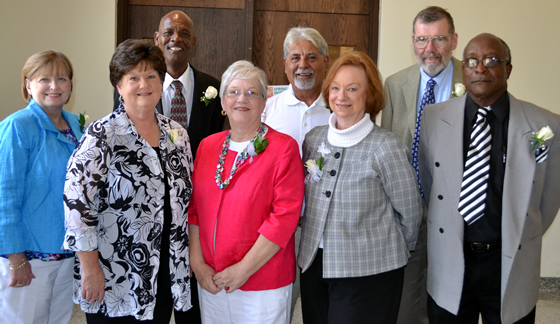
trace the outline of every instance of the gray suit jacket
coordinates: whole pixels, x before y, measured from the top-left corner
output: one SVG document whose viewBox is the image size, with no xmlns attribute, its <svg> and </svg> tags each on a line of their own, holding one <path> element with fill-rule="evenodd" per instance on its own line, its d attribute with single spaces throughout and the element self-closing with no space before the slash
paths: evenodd
<svg viewBox="0 0 560 324">
<path fill-rule="evenodd" d="M 417 114 L 417 98 L 420 76 L 420 68 L 419 64 L 415 64 L 387 78 L 385 83 L 386 101 L 386 105 L 382 112 L 381 127 L 395 133 L 410 151 L 412 147 L 412 143 L 415 129 Z M 455 83 L 462 83 L 462 62 L 452 57 L 453 61 L 453 67 L 452 88 Z M 448 98 L 452 98 L 451 92 Z"/>
<path fill-rule="evenodd" d="M 507 155 L 504 180 L 502 220 L 502 236 L 501 315 L 503 323 L 511 323 L 528 314 L 536 304 L 538 298 L 542 236 L 551 224 L 560 208 L 560 126 L 560 116 L 529 103 L 518 100 L 510 95 L 510 108 Z M 445 102 L 425 107 L 422 120 L 423 130 L 420 140 L 419 162 L 421 181 L 428 206 L 428 292 L 438 305 L 455 314 L 458 310 L 462 290 L 464 271 L 463 241 L 464 235 L 464 221 L 458 211 L 458 205 L 464 165 L 463 158 L 463 127 L 466 95 Z M 537 164 L 530 143 L 532 134 L 548 124 L 556 136 L 544 143 L 549 147 L 548 160 Z"/>
<path fill-rule="evenodd" d="M 309 268 L 315 257 L 322 236 L 324 240 L 323 253 L 323 278 L 361 277 L 389 271 L 405 266 L 409 256 L 408 250 L 413 250 L 416 242 L 421 218 L 421 201 L 414 171 L 407 158 L 406 149 L 395 135 L 376 126 L 362 141 L 355 145 L 347 148 L 332 146 L 327 139 L 328 126 L 318 126 L 307 134 L 303 146 L 303 160 L 313 159 L 317 161 L 321 155 L 316 151 L 323 141 L 332 152 L 323 159 L 323 175 L 318 183 L 306 183 L 305 194 L 306 201 L 298 260 L 298 264 L 304 272 Z"/>
</svg>

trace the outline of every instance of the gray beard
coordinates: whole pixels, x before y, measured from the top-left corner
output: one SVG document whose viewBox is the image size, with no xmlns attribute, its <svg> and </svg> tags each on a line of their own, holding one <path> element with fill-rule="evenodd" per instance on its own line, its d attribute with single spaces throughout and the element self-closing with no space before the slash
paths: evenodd
<svg viewBox="0 0 560 324">
<path fill-rule="evenodd" d="M 433 78 L 440 74 L 446 67 L 447 66 L 442 63 L 434 63 L 422 64 L 422 68 L 426 74 Z"/>
<path fill-rule="evenodd" d="M 302 90 L 310 90 L 314 88 L 315 84 L 315 78 L 312 78 L 307 80 L 303 80 L 299 79 L 295 76 L 294 77 L 294 86 L 299 89 Z"/>
</svg>

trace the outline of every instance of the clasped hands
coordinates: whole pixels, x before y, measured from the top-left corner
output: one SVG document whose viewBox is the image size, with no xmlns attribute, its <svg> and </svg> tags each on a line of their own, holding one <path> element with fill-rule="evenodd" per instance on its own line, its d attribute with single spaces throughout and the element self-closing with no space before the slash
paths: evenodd
<svg viewBox="0 0 560 324">
<path fill-rule="evenodd" d="M 225 289 L 227 293 L 232 293 L 244 284 L 250 277 L 242 268 L 239 264 L 235 264 L 218 273 L 216 273 L 208 264 L 200 271 L 196 273 L 197 279 L 202 288 L 213 294 L 219 293 L 222 289 Z"/>
</svg>

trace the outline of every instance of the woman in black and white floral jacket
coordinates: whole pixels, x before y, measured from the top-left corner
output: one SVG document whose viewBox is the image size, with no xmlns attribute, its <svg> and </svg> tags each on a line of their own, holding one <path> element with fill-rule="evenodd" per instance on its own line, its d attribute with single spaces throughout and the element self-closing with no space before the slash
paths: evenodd
<svg viewBox="0 0 560 324">
<path fill-rule="evenodd" d="M 187 133 L 179 124 L 154 111 L 162 91 L 162 81 L 166 71 L 163 54 L 158 47 L 141 40 L 127 40 L 117 47 L 110 64 L 110 79 L 121 95 L 122 103 L 120 108 L 89 126 L 78 147 L 69 161 L 64 192 L 66 234 L 64 244 L 65 249 L 77 252 L 79 262 L 75 268 L 74 299 L 86 313 L 88 323 L 117 323 L 151 320 L 156 323 L 169 322 L 174 304 L 175 311 L 187 311 L 191 306 L 189 283 L 190 277 L 189 253 L 187 231 L 187 209 L 192 191 L 191 179 L 192 156 Z"/>
</svg>

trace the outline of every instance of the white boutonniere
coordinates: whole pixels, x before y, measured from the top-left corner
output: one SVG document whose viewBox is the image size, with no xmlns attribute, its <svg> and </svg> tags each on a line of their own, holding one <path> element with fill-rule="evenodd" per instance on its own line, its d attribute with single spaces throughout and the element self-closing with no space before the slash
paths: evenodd
<svg viewBox="0 0 560 324">
<path fill-rule="evenodd" d="M 316 162 L 315 160 L 311 159 L 310 159 L 306 161 L 305 166 L 307 170 L 307 174 L 305 178 L 305 183 L 318 183 L 323 173 L 320 168 L 320 167 Z"/>
<path fill-rule="evenodd" d="M 89 125 L 88 120 L 89 120 L 89 116 L 84 112 L 85 113 L 80 113 L 79 118 L 80 129 L 83 134 L 83 132 L 87 125 Z"/>
<path fill-rule="evenodd" d="M 175 144 L 176 140 L 181 137 L 183 136 L 182 131 L 181 131 L 178 129 L 171 129 L 167 131 L 170 136 L 171 141 Z"/>
<path fill-rule="evenodd" d="M 454 88 L 452 92 L 452 94 L 454 97 L 458 97 L 463 96 L 466 92 L 466 87 L 461 83 L 455 83 Z"/>
<path fill-rule="evenodd" d="M 213 99 L 215 99 L 218 93 L 216 88 L 212 86 L 209 86 L 203 94 L 203 95 L 201 98 L 201 102 L 204 102 L 207 107 Z"/>
<path fill-rule="evenodd" d="M 533 136 L 531 138 L 533 141 L 532 140 L 531 147 L 533 151 L 538 146 L 536 145 L 542 146 L 544 142 L 554 137 L 554 135 L 552 131 L 549 126 L 546 126 L 541 128 L 538 132 L 532 132 Z"/>
</svg>

